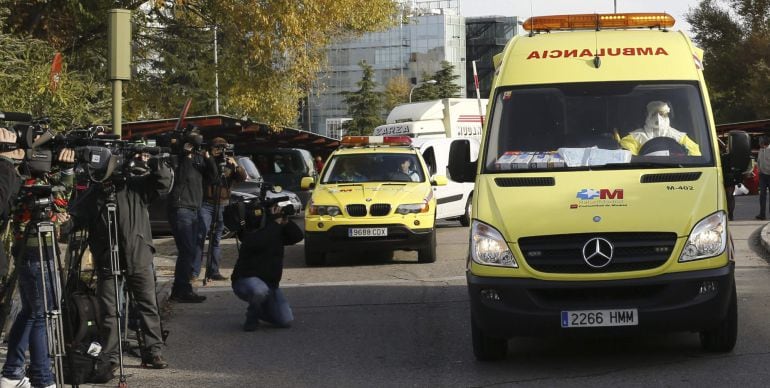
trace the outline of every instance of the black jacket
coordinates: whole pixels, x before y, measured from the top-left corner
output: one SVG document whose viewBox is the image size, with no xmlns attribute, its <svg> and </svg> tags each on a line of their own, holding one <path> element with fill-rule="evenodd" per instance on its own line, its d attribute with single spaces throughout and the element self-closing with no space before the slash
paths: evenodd
<svg viewBox="0 0 770 388">
<path fill-rule="evenodd" d="M 153 258 L 151 252 L 155 251 L 153 243 L 148 211 L 149 204 L 159 196 L 169 192 L 174 176 L 172 169 L 166 163 L 162 163 L 143 178 L 132 178 L 126 182 L 115 185 L 115 197 L 117 208 L 118 244 L 122 268 L 129 274 L 151 267 Z M 89 232 L 89 247 L 100 266 L 109 265 L 109 241 L 107 217 L 107 209 L 108 197 L 103 186 L 94 184 L 86 192 L 79 195 L 76 201 L 88 208 L 88 211 L 73 214 L 79 221 L 87 224 Z"/>
<path fill-rule="evenodd" d="M 175 171 L 175 179 L 174 186 L 169 196 L 168 204 L 169 208 L 186 208 L 197 210 L 200 208 L 203 200 L 204 180 L 211 180 L 217 177 L 217 167 L 213 158 L 205 158 L 198 154 L 194 154 L 192 157 L 180 156 L 178 166 Z"/>
<path fill-rule="evenodd" d="M 0 219 L 4 221 L 8 220 L 13 204 L 16 199 L 21 184 L 21 180 L 11 160 L 4 157 L 0 157 Z"/>
<path fill-rule="evenodd" d="M 264 281 L 270 288 L 278 288 L 282 275 L 283 266 L 284 246 L 294 244 L 301 241 L 304 237 L 302 230 L 292 221 L 282 225 L 271 220 L 261 229 L 243 231 L 239 236 L 242 243 L 237 261 L 235 265 L 231 279 L 234 281 L 240 278 L 249 277 L 257 277 Z"/>
</svg>

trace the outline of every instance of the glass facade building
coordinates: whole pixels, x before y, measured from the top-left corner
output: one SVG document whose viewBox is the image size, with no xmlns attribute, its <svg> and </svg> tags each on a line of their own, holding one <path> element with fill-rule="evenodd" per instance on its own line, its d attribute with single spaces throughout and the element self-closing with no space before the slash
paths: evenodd
<svg viewBox="0 0 770 388">
<path fill-rule="evenodd" d="M 467 50 L 467 97 L 476 98 L 476 92 L 473 74 L 472 62 L 475 61 L 479 80 L 480 98 L 489 98 L 494 70 L 492 59 L 495 55 L 503 51 L 508 41 L 518 34 L 518 17 L 490 16 L 486 17 L 473 17 L 466 18 Z"/>
<path fill-rule="evenodd" d="M 466 89 L 466 35 L 465 18 L 459 15 L 459 2 L 455 0 L 430 1 L 407 1 L 402 4 L 405 13 L 410 16 L 403 23 L 385 31 L 366 34 L 360 37 L 335 42 L 328 49 L 328 66 L 326 71 L 320 73 L 309 99 L 310 117 L 309 130 L 328 136 L 339 136 L 339 130 L 332 133 L 331 128 L 338 126 L 342 119 L 349 117 L 342 92 L 358 90 L 357 82 L 361 80 L 363 72 L 359 64 L 362 60 L 373 67 L 376 84 L 381 92 L 391 78 L 403 76 L 413 84 L 423 81 L 422 74 L 433 74 L 441 68 L 441 62 L 446 61 L 454 66 L 456 74 L 460 76 L 456 81 L 458 86 Z M 302 126 L 308 129 L 308 122 Z"/>
</svg>

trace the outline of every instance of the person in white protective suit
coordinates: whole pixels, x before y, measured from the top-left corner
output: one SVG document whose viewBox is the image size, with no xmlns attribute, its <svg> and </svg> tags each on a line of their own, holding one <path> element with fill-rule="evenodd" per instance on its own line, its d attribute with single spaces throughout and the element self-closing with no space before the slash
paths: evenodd
<svg viewBox="0 0 770 388">
<path fill-rule="evenodd" d="M 651 139 L 658 137 L 668 137 L 674 139 L 686 149 L 689 156 L 701 156 L 699 146 L 684 133 L 671 127 L 669 116 L 671 112 L 671 108 L 666 102 L 660 101 L 651 101 L 647 106 L 647 115 L 644 127 L 631 132 L 620 140 L 620 145 L 624 148 L 630 151 L 633 155 L 637 155 L 644 144 Z"/>
</svg>

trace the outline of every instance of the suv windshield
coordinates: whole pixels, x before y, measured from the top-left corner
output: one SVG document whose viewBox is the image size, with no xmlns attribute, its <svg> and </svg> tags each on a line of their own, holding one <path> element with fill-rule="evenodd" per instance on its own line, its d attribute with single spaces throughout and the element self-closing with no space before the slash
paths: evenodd
<svg viewBox="0 0 770 388">
<path fill-rule="evenodd" d="M 237 160 L 238 164 L 244 169 L 247 175 L 247 181 L 258 181 L 262 180 L 261 176 L 258 170 L 252 160 L 247 157 L 238 157 Z"/>
<path fill-rule="evenodd" d="M 422 182 L 426 179 L 421 164 L 415 154 L 399 153 L 365 153 L 367 154 L 339 155 L 332 157 L 322 179 L 322 183 L 380 182 Z"/>
<path fill-rule="evenodd" d="M 490 120 L 485 165 L 485 172 L 523 172 L 535 170 L 594 169 L 615 169 L 649 167 L 714 166 L 714 161 L 710 145 L 710 136 L 699 89 L 696 83 L 659 83 L 618 82 L 547 85 L 535 87 L 500 89 L 496 97 Z"/>
</svg>

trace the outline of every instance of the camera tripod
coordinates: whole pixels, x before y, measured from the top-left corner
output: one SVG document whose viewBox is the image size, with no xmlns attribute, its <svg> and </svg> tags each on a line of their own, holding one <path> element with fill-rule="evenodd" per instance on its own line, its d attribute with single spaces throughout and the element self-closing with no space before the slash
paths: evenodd
<svg viewBox="0 0 770 388">
<path fill-rule="evenodd" d="M 209 243 L 206 256 L 206 263 L 205 274 L 203 280 L 203 286 L 206 286 L 212 273 L 212 258 L 214 254 L 214 246 L 213 242 L 216 235 L 217 227 L 218 223 L 223 221 L 220 216 L 221 200 L 220 196 L 222 187 L 226 185 L 225 166 L 226 168 L 226 158 L 223 154 L 224 162 L 218 164 L 219 174 L 216 182 L 213 186 L 213 192 L 215 197 L 214 201 L 214 205 L 211 223 L 207 234 Z M 205 244 L 205 240 L 201 244 Z"/>
<path fill-rule="evenodd" d="M 27 260 L 26 248 L 38 248 L 39 273 L 34 275 L 39 277 L 42 290 L 42 305 L 45 321 L 48 354 L 51 359 L 56 385 L 60 387 L 64 386 L 63 367 L 63 359 L 65 355 L 65 348 L 64 325 L 62 313 L 62 267 L 58 247 L 55 227 L 49 216 L 53 205 L 50 186 L 34 186 L 22 188 L 22 192 L 26 192 L 25 200 L 30 207 L 31 218 L 26 227 L 23 236 L 15 250 L 15 261 Z M 6 279 L 3 302 L 3 310 L 0 314 L 3 326 L 10 313 L 10 307 L 13 301 L 18 281 L 18 271 L 15 265 L 9 272 Z M 31 235 L 37 239 L 37 247 L 29 245 Z"/>
</svg>

